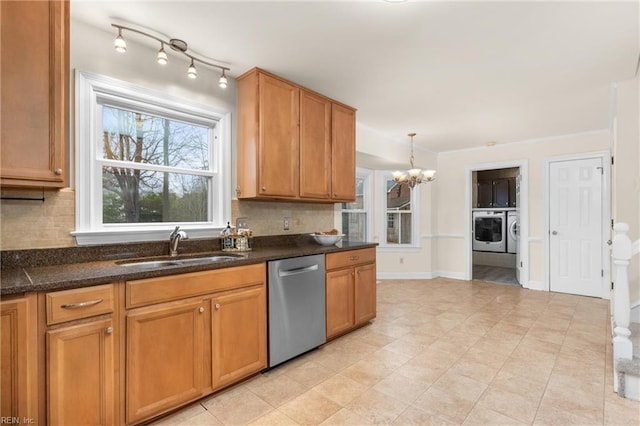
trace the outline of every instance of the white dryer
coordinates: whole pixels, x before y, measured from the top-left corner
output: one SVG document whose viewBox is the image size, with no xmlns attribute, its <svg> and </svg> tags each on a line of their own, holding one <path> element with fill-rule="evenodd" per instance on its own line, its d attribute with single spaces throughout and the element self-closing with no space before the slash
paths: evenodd
<svg viewBox="0 0 640 426">
<path fill-rule="evenodd" d="M 517 212 L 515 211 L 507 211 L 507 253 L 517 253 L 518 249 L 517 245 L 518 241 L 517 235 L 518 231 Z"/>
</svg>

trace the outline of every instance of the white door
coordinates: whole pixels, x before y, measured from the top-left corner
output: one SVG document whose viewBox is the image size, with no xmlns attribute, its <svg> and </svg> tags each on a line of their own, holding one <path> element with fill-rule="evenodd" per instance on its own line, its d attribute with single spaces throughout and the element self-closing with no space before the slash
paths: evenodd
<svg viewBox="0 0 640 426">
<path fill-rule="evenodd" d="M 549 236 L 550 246 L 549 259 L 550 287 L 551 291 L 598 297 L 602 297 L 602 256 L 603 244 L 602 237 L 603 167 L 601 158 L 550 162 L 549 167 Z"/>
<path fill-rule="evenodd" d="M 520 207 L 521 203 L 520 188 L 522 176 L 520 173 L 520 169 L 519 168 L 516 177 L 516 220 L 515 229 L 516 251 L 516 280 L 518 284 L 521 284 L 521 273 L 522 265 L 520 239 Z"/>
</svg>

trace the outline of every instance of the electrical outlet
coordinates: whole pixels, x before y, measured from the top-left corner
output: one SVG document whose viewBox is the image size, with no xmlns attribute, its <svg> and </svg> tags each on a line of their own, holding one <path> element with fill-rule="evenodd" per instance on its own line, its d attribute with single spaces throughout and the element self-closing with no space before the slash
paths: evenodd
<svg viewBox="0 0 640 426">
<path fill-rule="evenodd" d="M 290 228 L 290 218 L 288 217 L 284 217 L 283 220 L 283 230 L 289 230 Z"/>
</svg>

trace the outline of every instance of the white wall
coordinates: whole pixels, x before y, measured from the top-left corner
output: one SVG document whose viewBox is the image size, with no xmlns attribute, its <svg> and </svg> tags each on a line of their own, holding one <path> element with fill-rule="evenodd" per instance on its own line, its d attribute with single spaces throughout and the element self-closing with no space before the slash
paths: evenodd
<svg viewBox="0 0 640 426">
<path fill-rule="evenodd" d="M 419 186 L 413 190 L 419 192 L 421 213 L 418 221 L 417 240 L 414 248 L 407 248 L 379 247 L 377 251 L 377 262 L 378 276 L 382 278 L 429 278 L 434 276 L 432 239 L 433 229 L 433 200 L 435 196 L 435 183 L 427 183 Z M 402 140 L 396 140 L 359 123 L 357 127 L 357 141 L 356 146 L 358 151 L 380 158 L 380 163 L 394 164 L 388 170 L 395 170 L 398 164 L 402 165 L 402 170 L 409 169 L 410 145 L 410 139 Z M 374 183 L 373 242 L 383 242 L 386 237 L 384 232 L 385 214 L 380 207 L 386 191 L 382 183 L 382 171 L 377 171 L 374 176 Z M 437 159 L 435 153 L 420 149 L 414 148 L 415 165 L 424 169 L 436 169 Z"/>
<path fill-rule="evenodd" d="M 613 217 L 616 222 L 623 222 L 629 224 L 629 235 L 633 242 L 640 238 L 640 110 L 640 90 L 639 78 L 617 83 L 615 114 L 615 124 L 613 180 Z M 636 255 L 632 260 L 629 271 L 630 293 L 630 300 L 636 304 L 640 302 L 640 255 Z"/>
<path fill-rule="evenodd" d="M 453 277 L 465 274 L 466 250 L 464 236 L 466 231 L 465 214 L 466 199 L 465 188 L 467 175 L 465 170 L 471 165 L 494 162 L 527 161 L 529 172 L 529 247 L 529 258 L 530 280 L 534 283 L 544 283 L 544 243 L 543 198 L 544 194 L 543 181 L 543 159 L 551 157 L 572 154 L 606 151 L 610 149 L 610 133 L 607 128 L 601 131 L 543 139 L 539 140 L 467 150 L 443 153 L 438 156 L 438 170 L 439 178 L 436 184 L 437 197 L 435 203 L 437 227 L 437 269 L 440 274 Z"/>
</svg>

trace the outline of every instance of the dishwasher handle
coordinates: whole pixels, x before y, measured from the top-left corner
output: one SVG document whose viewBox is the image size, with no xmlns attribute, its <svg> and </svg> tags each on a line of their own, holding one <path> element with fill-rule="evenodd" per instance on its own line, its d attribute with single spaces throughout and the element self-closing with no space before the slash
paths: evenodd
<svg viewBox="0 0 640 426">
<path fill-rule="evenodd" d="M 282 277 L 300 274 L 315 271 L 319 269 L 319 265 L 318 264 L 314 264 L 314 265 L 303 267 L 286 270 L 278 270 L 278 274 L 281 278 Z"/>
</svg>

